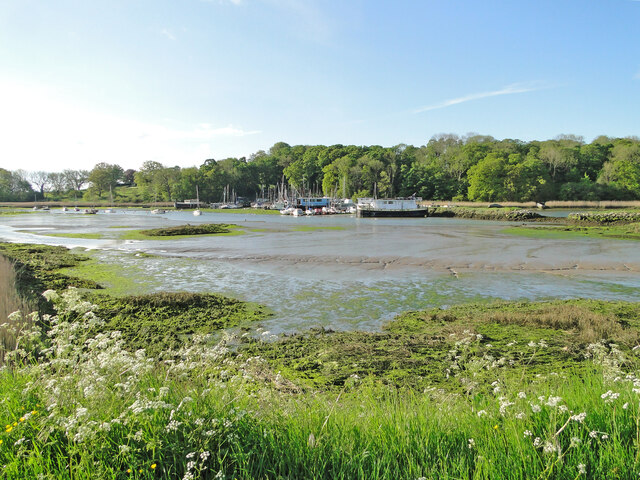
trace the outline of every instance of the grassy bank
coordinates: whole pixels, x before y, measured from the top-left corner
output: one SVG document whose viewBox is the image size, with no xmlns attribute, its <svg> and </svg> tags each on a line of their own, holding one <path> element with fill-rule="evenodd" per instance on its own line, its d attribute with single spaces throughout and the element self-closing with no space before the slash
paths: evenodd
<svg viewBox="0 0 640 480">
<path fill-rule="evenodd" d="M 459 383 L 464 376 L 485 386 L 459 393 L 436 383 L 424 388 L 400 387 L 375 375 L 351 375 L 336 389 L 312 389 L 306 394 L 298 379 L 263 357 L 229 348 L 229 344 L 197 336 L 179 349 L 164 352 L 162 363 L 142 350 L 132 353 L 124 348 L 119 334 L 95 332 L 104 323 L 74 290 L 61 295 L 48 294 L 59 310 L 52 332 L 43 341 L 37 332 L 25 338 L 25 352 L 13 354 L 14 368 L 0 370 L 0 388 L 2 392 L 0 462 L 4 478 L 88 479 L 92 478 L 359 479 L 634 478 L 639 474 L 640 412 L 636 390 L 640 387 L 635 354 L 628 349 L 636 337 L 627 335 L 636 325 L 622 322 L 636 318 L 635 306 L 599 303 L 566 323 L 552 321 L 560 312 L 533 305 L 461 310 L 452 316 L 445 312 L 416 312 L 402 317 L 388 327 L 388 335 L 428 335 L 438 342 L 451 342 L 449 382 Z M 535 361 L 555 346 L 556 337 L 543 341 L 540 329 L 566 336 L 571 332 L 578 341 L 573 356 L 582 351 L 581 369 L 559 363 L 545 373 L 535 374 Z M 509 355 L 501 356 L 506 340 L 463 333 L 453 342 L 446 327 L 479 329 L 484 324 L 516 325 L 535 334 L 522 338 L 511 331 L 511 342 L 519 342 L 513 354 L 526 360 L 512 366 Z M 608 341 L 586 343 L 600 336 L 619 338 L 623 347 Z M 514 315 L 505 324 L 503 312 Z"/>
</svg>

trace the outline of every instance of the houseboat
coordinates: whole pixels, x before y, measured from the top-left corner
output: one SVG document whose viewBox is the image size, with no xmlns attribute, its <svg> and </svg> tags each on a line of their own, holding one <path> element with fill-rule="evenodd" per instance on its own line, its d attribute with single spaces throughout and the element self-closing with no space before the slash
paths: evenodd
<svg viewBox="0 0 640 480">
<path fill-rule="evenodd" d="M 428 213 L 428 209 L 419 205 L 422 200 L 420 197 L 410 197 L 408 198 L 381 199 L 371 198 L 359 198 L 356 207 L 356 213 L 358 217 L 426 217 Z"/>
</svg>

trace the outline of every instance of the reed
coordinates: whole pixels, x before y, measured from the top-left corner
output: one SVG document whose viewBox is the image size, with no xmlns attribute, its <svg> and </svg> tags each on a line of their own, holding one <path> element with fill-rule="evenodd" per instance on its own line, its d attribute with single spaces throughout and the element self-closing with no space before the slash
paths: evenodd
<svg viewBox="0 0 640 480">
<path fill-rule="evenodd" d="M 33 310 L 33 306 L 19 296 L 16 287 L 16 275 L 12 263 L 4 257 L 0 256 L 0 320 L 0 325 L 5 325 L 0 327 L 0 365 L 3 364 L 5 352 L 15 348 L 16 337 L 11 332 L 15 326 L 10 319 L 5 323 L 5 319 L 7 319 L 12 312 L 19 311 L 25 315 Z"/>
</svg>

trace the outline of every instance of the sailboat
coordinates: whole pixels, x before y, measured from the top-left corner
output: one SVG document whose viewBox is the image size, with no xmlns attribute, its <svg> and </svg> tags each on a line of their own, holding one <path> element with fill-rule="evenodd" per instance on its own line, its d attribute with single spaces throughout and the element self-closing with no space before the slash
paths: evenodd
<svg viewBox="0 0 640 480">
<path fill-rule="evenodd" d="M 113 197 L 112 188 L 110 184 L 110 201 L 111 207 L 107 209 L 105 209 L 105 213 L 115 213 L 115 209 L 113 207 Z"/>
<path fill-rule="evenodd" d="M 164 209 L 158 208 L 157 209 L 157 205 L 156 208 L 153 209 L 149 212 L 152 214 L 163 214 L 167 212 Z M 154 204 L 157 204 L 157 192 L 154 199 Z"/>
<path fill-rule="evenodd" d="M 200 216 L 202 213 L 199 207 L 200 207 L 199 194 L 198 187 L 196 184 L 196 190 L 197 204 L 196 208 L 193 212 L 193 215 L 196 216 Z"/>
</svg>

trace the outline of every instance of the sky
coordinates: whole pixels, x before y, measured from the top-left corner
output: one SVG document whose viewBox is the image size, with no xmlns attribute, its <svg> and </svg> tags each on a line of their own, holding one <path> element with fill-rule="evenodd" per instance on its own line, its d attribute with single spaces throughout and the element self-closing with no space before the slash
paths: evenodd
<svg viewBox="0 0 640 480">
<path fill-rule="evenodd" d="M 425 145 L 432 136 L 442 133 L 490 135 L 498 139 L 545 140 L 564 133 L 583 136 L 587 142 L 600 135 L 623 137 L 640 133 L 640 0 L 200 0 L 0 0 L 0 169 L 54 172 L 66 169 L 90 169 L 100 161 L 136 169 L 149 159 L 170 166 L 200 166 L 207 158 L 248 157 L 281 141 L 291 144 Z"/>
</svg>

